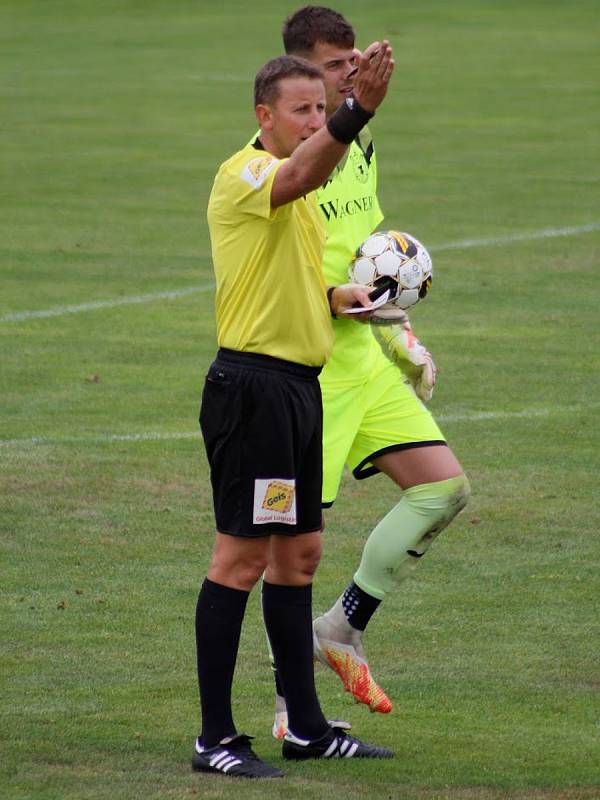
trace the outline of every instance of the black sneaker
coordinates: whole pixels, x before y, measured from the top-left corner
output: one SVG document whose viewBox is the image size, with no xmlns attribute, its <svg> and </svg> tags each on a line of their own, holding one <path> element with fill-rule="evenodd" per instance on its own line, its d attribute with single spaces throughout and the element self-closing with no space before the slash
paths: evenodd
<svg viewBox="0 0 600 800">
<path fill-rule="evenodd" d="M 321 738 L 314 740 L 303 740 L 296 737 L 288 730 L 284 737 L 282 748 L 282 754 L 285 759 L 294 760 L 299 760 L 315 758 L 394 758 L 394 753 L 389 749 L 365 743 L 350 735 L 343 729 L 336 727 L 331 727 Z"/>
<path fill-rule="evenodd" d="M 192 759 L 192 769 L 196 771 L 219 773 L 235 777 L 258 778 L 269 778 L 284 777 L 282 772 L 260 760 L 250 747 L 250 741 L 253 737 L 243 734 L 223 739 L 216 747 L 204 748 L 199 739 L 196 740 L 194 753 Z"/>
</svg>

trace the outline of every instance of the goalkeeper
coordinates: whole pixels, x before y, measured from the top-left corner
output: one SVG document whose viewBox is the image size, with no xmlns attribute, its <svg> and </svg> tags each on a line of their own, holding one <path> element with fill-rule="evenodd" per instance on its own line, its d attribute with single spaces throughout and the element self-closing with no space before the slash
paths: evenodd
<svg viewBox="0 0 600 800">
<path fill-rule="evenodd" d="M 429 400 L 435 380 L 435 367 L 430 355 L 415 337 L 406 318 L 391 326 L 359 325 L 342 318 L 333 320 L 335 339 L 332 356 L 320 376 L 324 409 L 324 443 L 323 507 L 330 507 L 335 500 L 345 463 L 359 481 L 381 471 L 399 487 L 399 501 L 369 534 L 358 569 L 329 611 L 314 621 L 315 656 L 338 673 L 347 691 L 373 711 L 384 713 L 392 711 L 392 702 L 373 679 L 363 647 L 363 633 L 383 598 L 409 576 L 436 537 L 468 502 L 469 482 L 433 417 L 421 400 Z M 384 219 L 376 195 L 376 154 L 368 129 L 364 128 L 324 185 L 315 193 L 328 234 L 323 263 L 326 284 L 336 285 L 347 280 L 347 268 L 356 248 Z M 338 12 L 319 6 L 304 6 L 289 17 L 283 27 L 285 52 L 304 57 L 324 69 L 328 117 L 351 95 L 356 54 L 354 29 Z M 277 692 L 274 735 L 282 737 L 286 724 L 286 706 L 276 676 Z M 395 364 L 384 354 L 383 348 L 395 359 Z"/>
</svg>

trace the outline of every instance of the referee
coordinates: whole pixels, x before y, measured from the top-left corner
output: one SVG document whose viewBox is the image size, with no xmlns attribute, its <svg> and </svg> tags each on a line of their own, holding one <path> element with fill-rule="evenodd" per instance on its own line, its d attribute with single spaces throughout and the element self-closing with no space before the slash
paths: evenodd
<svg viewBox="0 0 600 800">
<path fill-rule="evenodd" d="M 288 706 L 289 728 L 282 745 L 284 759 L 344 757 L 388 758 L 392 751 L 364 743 L 328 723 L 320 708 L 314 684 L 313 666 L 311 584 L 321 553 L 322 409 L 318 375 L 332 348 L 331 314 L 341 314 L 356 303 L 368 305 L 368 290 L 352 284 L 326 288 L 321 268 L 325 232 L 311 191 L 322 184 L 384 98 L 394 65 L 388 42 L 372 44 L 360 58 L 353 97 L 325 123 L 326 101 L 321 69 L 299 57 L 284 56 L 268 61 L 255 78 L 255 110 L 260 129 L 257 139 L 220 165 L 207 207 L 217 288 L 216 303 L 218 354 L 206 377 L 199 417 L 210 468 L 217 531 L 212 560 L 197 601 L 196 636 L 202 727 L 191 762 L 194 770 L 245 777 L 280 777 L 283 773 L 260 760 L 250 746 L 250 737 L 236 730 L 231 707 L 231 689 L 245 607 L 250 591 L 263 574 L 263 614 Z"/>
</svg>

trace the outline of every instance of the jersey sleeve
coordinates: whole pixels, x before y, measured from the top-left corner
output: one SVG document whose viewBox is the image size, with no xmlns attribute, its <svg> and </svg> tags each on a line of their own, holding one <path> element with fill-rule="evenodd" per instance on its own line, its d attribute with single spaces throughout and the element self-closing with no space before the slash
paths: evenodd
<svg viewBox="0 0 600 800">
<path fill-rule="evenodd" d="M 233 201 L 238 213 L 248 214 L 270 219 L 277 210 L 271 207 L 271 192 L 274 180 L 278 170 L 287 159 L 278 159 L 270 154 L 262 152 L 257 155 L 253 155 L 238 165 L 235 180 L 235 196 Z"/>
</svg>

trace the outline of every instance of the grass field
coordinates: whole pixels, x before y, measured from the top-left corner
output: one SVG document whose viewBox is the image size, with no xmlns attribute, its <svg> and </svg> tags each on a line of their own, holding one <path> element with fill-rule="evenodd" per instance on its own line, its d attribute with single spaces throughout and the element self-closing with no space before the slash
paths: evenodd
<svg viewBox="0 0 600 800">
<path fill-rule="evenodd" d="M 389 224 L 412 232 L 430 246 L 436 270 L 433 294 L 411 314 L 415 328 L 435 355 L 441 373 L 432 408 L 470 476 L 474 496 L 466 511 L 436 544 L 411 583 L 385 601 L 366 634 L 373 672 L 397 704 L 390 717 L 375 716 L 350 702 L 332 673 L 317 672 L 319 691 L 327 714 L 349 718 L 359 735 L 397 750 L 393 762 L 285 765 L 285 782 L 249 784 L 191 774 L 188 763 L 198 723 L 193 634 L 194 601 L 211 552 L 213 525 L 206 463 L 196 421 L 202 377 L 215 350 L 211 267 L 204 209 L 216 167 L 254 131 L 250 84 L 259 65 L 279 51 L 279 25 L 296 3 L 186 0 L 4 0 L 0 7 L 0 129 L 1 537 L 2 553 L 0 797 L 12 800 L 255 798 L 360 798 L 422 800 L 598 800 L 600 793 L 599 365 L 600 123 L 599 61 L 600 3 L 529 0 L 340 3 L 360 33 L 359 45 L 387 35 L 395 47 L 398 65 L 390 95 L 371 126 L 378 145 L 382 204 Z M 357 483 L 347 476 L 326 528 L 324 557 L 315 584 L 315 609 L 325 610 L 352 574 L 365 536 L 397 498 L 383 477 Z M 278 744 L 270 736 L 272 689 L 258 600 L 251 596 L 236 677 L 235 712 L 240 729 L 257 735 L 256 750 L 281 766 Z"/>
</svg>

